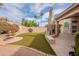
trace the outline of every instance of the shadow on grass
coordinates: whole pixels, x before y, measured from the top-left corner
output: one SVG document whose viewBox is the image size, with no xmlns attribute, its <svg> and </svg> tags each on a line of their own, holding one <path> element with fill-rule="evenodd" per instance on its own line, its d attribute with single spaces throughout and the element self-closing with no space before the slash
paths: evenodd
<svg viewBox="0 0 79 59">
<path fill-rule="evenodd" d="M 26 33 L 28 34 L 25 33 L 18 36 L 24 37 L 23 38 L 23 40 L 13 43 L 11 44 L 20 45 L 27 46 L 38 50 L 48 54 L 51 55 L 56 55 L 48 43 L 45 38 L 44 33 Z M 20 53 L 22 49 L 19 49 L 16 53 Z M 16 55 L 17 54 L 15 54 L 15 55 Z"/>
<path fill-rule="evenodd" d="M 47 54 L 56 55 L 54 51 L 53 51 L 48 43 L 45 38 L 44 34 L 42 33 L 38 33 L 40 34 L 37 34 L 32 42 L 29 47 L 31 47 L 41 51 L 47 53 Z"/>
</svg>

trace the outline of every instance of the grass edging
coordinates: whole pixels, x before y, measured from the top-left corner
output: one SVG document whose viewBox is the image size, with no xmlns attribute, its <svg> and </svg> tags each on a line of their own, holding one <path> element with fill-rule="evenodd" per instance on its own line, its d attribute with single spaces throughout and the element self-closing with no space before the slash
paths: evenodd
<svg viewBox="0 0 79 59">
<path fill-rule="evenodd" d="M 48 38 L 46 37 L 46 33 L 45 36 L 46 40 L 54 52 L 56 56 L 57 55 L 55 51 L 52 47 L 50 43 Z"/>
</svg>

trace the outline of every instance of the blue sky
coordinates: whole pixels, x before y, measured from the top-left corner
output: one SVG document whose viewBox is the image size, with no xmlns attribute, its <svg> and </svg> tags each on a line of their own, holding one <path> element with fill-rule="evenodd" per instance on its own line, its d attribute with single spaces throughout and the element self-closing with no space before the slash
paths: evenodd
<svg viewBox="0 0 79 59">
<path fill-rule="evenodd" d="M 64 3 L 60 3 L 62 4 L 56 3 L 5 3 L 2 7 L 1 9 L 0 7 L 0 17 L 5 17 L 15 22 L 21 22 L 21 19 L 24 18 L 30 20 L 34 20 L 38 23 L 40 24 L 38 25 L 43 25 L 47 24 L 49 13 L 50 8 L 53 8 L 54 10 L 54 15 L 57 16 L 64 10 L 70 6 L 72 4 Z M 40 14 L 41 12 L 45 14 L 41 17 Z M 34 16 L 37 16 L 37 18 L 34 18 Z"/>
</svg>

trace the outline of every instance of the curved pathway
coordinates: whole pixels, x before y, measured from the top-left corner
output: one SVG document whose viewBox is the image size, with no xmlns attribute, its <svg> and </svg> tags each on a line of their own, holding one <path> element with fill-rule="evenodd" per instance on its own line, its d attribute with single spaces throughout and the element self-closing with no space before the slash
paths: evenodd
<svg viewBox="0 0 79 59">
<path fill-rule="evenodd" d="M 13 45 L 3 45 L 1 46 L 0 47 L 0 56 L 46 56 L 47 54 L 32 48 L 27 47 L 23 46 Z"/>
<path fill-rule="evenodd" d="M 11 45 L 3 44 L 4 45 L 0 45 L 0 56 L 46 56 L 47 54 L 35 49 L 28 47 L 15 45 Z M 18 24 L 20 28 L 18 32 L 17 32 L 15 36 L 16 36 L 20 34 L 25 33 L 27 30 L 27 28 L 23 26 Z M 1 41 L 0 43 L 2 44 Z M 13 41 L 14 41 L 14 40 L 13 39 Z"/>
</svg>

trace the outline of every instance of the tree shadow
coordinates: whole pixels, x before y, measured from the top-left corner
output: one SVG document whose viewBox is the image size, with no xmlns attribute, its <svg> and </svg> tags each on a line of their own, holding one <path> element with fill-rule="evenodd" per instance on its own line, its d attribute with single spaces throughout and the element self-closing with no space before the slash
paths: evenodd
<svg viewBox="0 0 79 59">
<path fill-rule="evenodd" d="M 27 35 L 28 36 L 30 37 L 31 36 L 35 37 L 33 38 L 33 41 L 30 43 L 30 45 L 27 46 L 36 49 L 45 53 L 49 54 L 49 55 L 56 55 L 55 52 L 51 49 L 50 45 L 48 43 L 46 40 L 45 37 L 43 33 L 38 33 L 38 34 L 34 35 L 33 34 L 31 35 L 29 34 Z M 13 54 L 13 56 L 26 56 L 27 55 L 27 56 L 36 56 L 37 55 L 39 56 L 39 54 L 35 54 L 34 53 L 32 54 L 31 50 L 27 51 L 27 49 L 21 48 Z M 24 44 L 26 47 L 27 45 Z M 23 44 L 23 43 L 22 43 Z M 27 52 L 28 52 L 28 53 Z"/>
<path fill-rule="evenodd" d="M 44 34 L 42 33 L 38 33 L 40 34 L 37 34 L 32 42 L 29 46 L 30 47 L 34 48 L 41 51 L 50 55 L 56 55 L 54 51 L 53 51 L 48 43 L 45 38 Z"/>
</svg>

